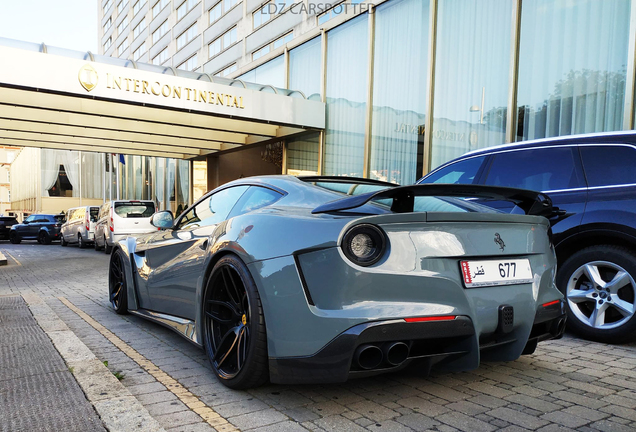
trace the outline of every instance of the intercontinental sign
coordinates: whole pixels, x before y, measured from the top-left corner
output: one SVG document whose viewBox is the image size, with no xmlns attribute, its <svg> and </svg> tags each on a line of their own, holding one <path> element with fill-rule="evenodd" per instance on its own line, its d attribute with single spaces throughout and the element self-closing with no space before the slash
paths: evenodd
<svg viewBox="0 0 636 432">
<path fill-rule="evenodd" d="M 106 88 L 121 92 L 129 92 L 158 97 L 177 99 L 236 108 L 241 109 L 245 109 L 243 96 L 237 96 L 226 92 L 222 93 L 215 92 L 194 87 L 187 87 L 168 84 L 157 80 L 148 80 L 117 76 L 111 73 L 106 73 Z M 87 64 L 80 69 L 79 76 L 80 83 L 85 90 L 89 92 L 93 90 L 97 85 L 99 77 L 96 71 L 92 66 Z"/>
</svg>

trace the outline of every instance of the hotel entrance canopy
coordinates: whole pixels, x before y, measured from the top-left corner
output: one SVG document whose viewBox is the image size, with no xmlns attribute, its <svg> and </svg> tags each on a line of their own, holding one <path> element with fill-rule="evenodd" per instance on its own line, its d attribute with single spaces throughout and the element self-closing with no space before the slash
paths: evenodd
<svg viewBox="0 0 636 432">
<path fill-rule="evenodd" d="M 252 144 L 274 142 L 311 130 L 323 130 L 325 125 L 325 103 L 307 99 L 301 92 L 247 83 L 202 73 L 182 71 L 169 67 L 136 63 L 132 61 L 67 50 L 0 38 L 0 146 L 17 146 L 154 156 L 189 159 Z"/>
</svg>

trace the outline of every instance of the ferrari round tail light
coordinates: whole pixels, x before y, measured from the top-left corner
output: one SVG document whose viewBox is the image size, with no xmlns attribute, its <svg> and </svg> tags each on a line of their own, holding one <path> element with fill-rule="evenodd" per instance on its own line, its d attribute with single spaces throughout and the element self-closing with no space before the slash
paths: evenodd
<svg viewBox="0 0 636 432">
<path fill-rule="evenodd" d="M 354 263 L 361 266 L 369 266 L 374 264 L 380 260 L 383 255 L 386 248 L 387 241 L 384 233 L 378 226 L 367 224 L 361 224 L 353 227 L 346 233 L 343 239 L 342 246 L 343 251 L 346 257 Z"/>
</svg>

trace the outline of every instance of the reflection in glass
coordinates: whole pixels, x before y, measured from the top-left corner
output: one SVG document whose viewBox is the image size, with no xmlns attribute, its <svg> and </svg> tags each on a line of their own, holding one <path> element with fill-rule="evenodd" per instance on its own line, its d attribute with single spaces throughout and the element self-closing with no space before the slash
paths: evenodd
<svg viewBox="0 0 636 432">
<path fill-rule="evenodd" d="M 519 66 L 517 139 L 521 140 L 591 132 L 622 130 L 629 29 L 630 0 L 579 0 L 575 1 L 557 0 L 535 0 L 531 2 L 524 2 L 522 10 Z"/>
<path fill-rule="evenodd" d="M 418 0 L 395 0 L 378 7 L 376 11 L 372 135 L 370 167 L 370 177 L 402 184 L 415 182 L 422 171 L 423 141 L 427 96 L 426 72 L 428 67 L 429 2 Z"/>
<path fill-rule="evenodd" d="M 185 160 L 177 160 L 177 170 L 178 174 L 177 191 L 177 206 L 175 216 L 180 215 L 188 206 L 189 200 L 190 178 L 190 165 L 189 161 Z"/>
<path fill-rule="evenodd" d="M 365 132 L 365 122 L 367 91 L 368 15 L 364 14 L 328 32 L 327 65 L 327 86 L 326 90 L 327 104 L 324 174 L 331 175 L 363 176 L 363 167 Z"/>
<path fill-rule="evenodd" d="M 299 90 L 303 92 L 308 99 L 315 99 L 320 100 L 321 72 L 321 48 L 320 37 L 317 37 L 293 49 L 289 53 L 289 71 L 290 75 L 289 82 L 289 88 L 293 90 Z"/>
<path fill-rule="evenodd" d="M 101 199 L 103 194 L 103 177 L 105 169 L 103 164 L 104 158 L 103 153 L 81 152 L 82 166 L 81 176 L 82 192 L 82 197 L 92 199 Z"/>
<path fill-rule="evenodd" d="M 438 19 L 437 50 L 432 143 L 431 169 L 468 151 L 504 143 L 505 137 L 507 99 L 509 87 L 510 38 L 511 31 L 512 0 L 443 0 L 439 2 Z"/>
<path fill-rule="evenodd" d="M 280 56 L 238 77 L 240 79 L 247 82 L 275 86 L 273 87 L 285 88 L 284 56 Z"/>
</svg>

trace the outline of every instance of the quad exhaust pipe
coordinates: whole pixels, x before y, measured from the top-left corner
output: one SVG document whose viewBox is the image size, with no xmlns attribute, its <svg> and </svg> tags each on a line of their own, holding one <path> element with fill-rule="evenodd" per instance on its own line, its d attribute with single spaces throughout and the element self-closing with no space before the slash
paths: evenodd
<svg viewBox="0 0 636 432">
<path fill-rule="evenodd" d="M 354 353 L 354 362 L 362 369 L 367 370 L 376 369 L 384 362 L 385 362 L 392 366 L 398 366 L 404 362 L 408 357 L 409 351 L 408 345 L 402 342 L 391 342 L 385 344 L 382 349 L 375 345 L 367 344 L 359 346 Z"/>
</svg>

